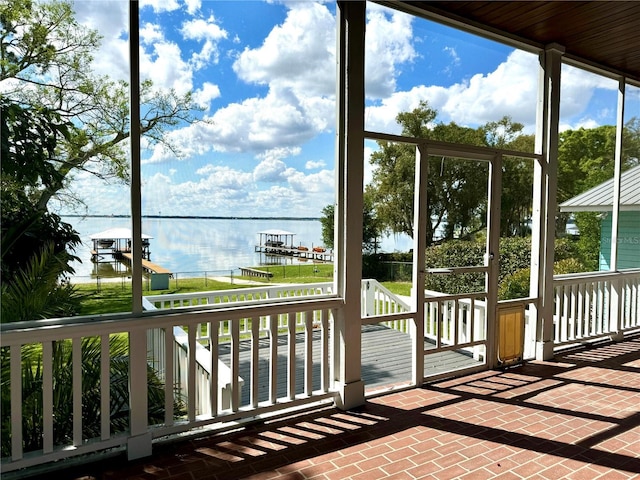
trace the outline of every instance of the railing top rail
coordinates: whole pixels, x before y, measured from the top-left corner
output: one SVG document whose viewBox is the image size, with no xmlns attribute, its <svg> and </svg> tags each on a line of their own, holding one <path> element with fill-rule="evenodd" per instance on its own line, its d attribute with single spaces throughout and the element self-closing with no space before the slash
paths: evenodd
<svg viewBox="0 0 640 480">
<path fill-rule="evenodd" d="M 254 287 L 244 287 L 235 289 L 217 290 L 184 293 L 180 293 L 156 295 L 145 297 L 154 302 L 161 301 L 171 301 L 192 298 L 233 295 L 248 295 L 269 292 L 273 292 L 300 289 L 315 289 L 333 286 L 333 282 L 316 282 L 314 283 L 286 284 L 269 285 Z"/>
<path fill-rule="evenodd" d="M 557 275 L 554 275 L 554 284 L 560 284 L 575 283 L 576 281 L 581 282 L 592 279 L 599 281 L 622 278 L 629 278 L 640 277 L 640 268 L 635 268 L 633 269 L 629 269 L 614 271 L 583 272 Z"/>
<path fill-rule="evenodd" d="M 143 303 L 146 311 L 139 316 L 134 316 L 131 312 L 36 320 L 1 324 L 2 339 L 1 346 L 13 344 L 28 343 L 25 338 L 37 330 L 39 340 L 45 334 L 48 341 L 76 336 L 107 334 L 117 332 L 124 332 L 141 327 L 148 327 L 160 321 L 164 324 L 176 323 L 174 319 L 166 320 L 167 316 L 182 315 L 181 322 L 186 323 L 193 321 L 203 322 L 212 319 L 233 320 L 257 315 L 255 309 L 260 309 L 259 316 L 291 311 L 308 311 L 316 309 L 335 308 L 341 306 L 341 300 L 330 294 L 305 297 L 295 297 L 295 301 L 276 298 L 257 301 L 237 301 L 224 304 L 187 306 L 178 309 L 162 310 L 154 308 L 152 302 L 176 300 L 206 296 L 218 296 L 253 293 L 268 291 L 281 291 L 307 289 L 319 289 L 333 286 L 333 282 L 317 282 L 304 284 L 286 284 L 236 289 L 143 297 Z"/>
<path fill-rule="evenodd" d="M 476 292 L 457 294 L 448 294 L 440 292 L 429 290 L 424 290 L 424 300 L 429 302 L 435 300 L 439 301 L 456 300 L 468 300 L 472 299 L 477 300 L 483 300 L 487 298 L 487 292 Z"/>
<path fill-rule="evenodd" d="M 517 306 L 526 306 L 532 304 L 538 305 L 540 300 L 536 297 L 527 297 L 525 298 L 518 298 L 514 299 L 502 300 L 498 301 L 498 307 L 504 306 L 502 307 Z"/>
<path fill-rule="evenodd" d="M 429 268 L 425 271 L 430 274 L 440 275 L 449 274 L 474 273 L 488 272 L 489 268 L 488 266 L 467 266 L 463 267 L 457 267 L 435 268 Z"/>
<path fill-rule="evenodd" d="M 0 339 L 0 347 L 50 341 L 87 336 L 97 336 L 105 334 L 128 332 L 144 329 L 169 327 L 177 324 L 184 325 L 227 320 L 236 321 L 240 319 L 284 313 L 336 309 L 342 305 L 342 301 L 337 298 L 315 296 L 311 297 L 298 298 L 293 302 L 276 299 L 272 302 L 261 301 L 245 305 L 234 303 L 207 309 L 202 306 L 182 309 L 154 310 L 135 317 L 131 313 L 107 316 L 98 320 L 96 316 L 73 317 L 66 319 L 53 319 L 3 324 Z"/>
</svg>

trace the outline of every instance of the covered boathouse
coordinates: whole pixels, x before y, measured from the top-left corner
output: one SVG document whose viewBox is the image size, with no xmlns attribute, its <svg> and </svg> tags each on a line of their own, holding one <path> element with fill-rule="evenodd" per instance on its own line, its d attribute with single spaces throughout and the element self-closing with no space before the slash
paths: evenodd
<svg viewBox="0 0 640 480">
<path fill-rule="evenodd" d="M 265 253 L 265 254 L 286 256 L 304 259 L 311 259 L 324 262 L 332 262 L 334 258 L 333 250 L 321 246 L 294 245 L 294 239 L 295 233 L 283 230 L 275 229 L 270 229 L 259 232 L 259 242 L 255 247 L 255 252 Z"/>
<path fill-rule="evenodd" d="M 91 254 L 92 261 L 96 262 L 105 256 L 110 256 L 114 258 L 122 258 L 122 253 L 131 253 L 132 241 L 133 236 L 131 230 L 127 228 L 112 228 L 90 235 L 92 246 Z M 153 237 L 149 235 L 141 233 L 142 259 L 150 260 L 150 241 Z"/>
</svg>

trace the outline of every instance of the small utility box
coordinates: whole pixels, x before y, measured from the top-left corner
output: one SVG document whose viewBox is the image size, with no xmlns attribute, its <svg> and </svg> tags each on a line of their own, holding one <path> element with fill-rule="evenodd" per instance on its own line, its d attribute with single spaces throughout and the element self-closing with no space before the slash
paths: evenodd
<svg viewBox="0 0 640 480">
<path fill-rule="evenodd" d="M 521 362 L 523 358 L 524 342 L 524 330 L 525 310 L 524 305 L 518 305 L 510 306 L 498 306 L 497 313 L 498 311 L 498 348 L 497 355 L 498 365 L 505 366 Z"/>
<path fill-rule="evenodd" d="M 151 273 L 150 290 L 167 290 L 169 287 L 169 281 L 170 273 Z"/>
</svg>

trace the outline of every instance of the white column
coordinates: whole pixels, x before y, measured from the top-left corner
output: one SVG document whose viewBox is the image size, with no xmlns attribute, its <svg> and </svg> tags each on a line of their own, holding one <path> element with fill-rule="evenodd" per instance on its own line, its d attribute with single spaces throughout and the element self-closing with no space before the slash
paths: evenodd
<svg viewBox="0 0 640 480">
<path fill-rule="evenodd" d="M 338 185 L 337 232 L 337 290 L 344 299 L 344 306 L 334 312 L 334 379 L 340 394 L 337 404 L 339 408 L 348 409 L 364 404 L 364 383 L 361 379 L 361 294 L 364 152 L 364 66 L 365 2 L 338 2 L 338 105 L 337 132 L 344 137 L 339 138 L 336 163 L 341 180 Z"/>
<path fill-rule="evenodd" d="M 610 269 L 612 272 L 617 271 L 619 220 L 621 184 L 622 146 L 624 123 L 625 91 L 626 84 L 624 76 L 619 79 L 616 134 L 615 158 L 613 191 L 612 222 L 610 260 Z M 622 340 L 624 335 L 620 327 L 622 314 L 621 307 L 622 285 L 620 279 L 613 282 L 610 294 L 610 329 L 612 333 L 611 338 L 615 340 Z"/>
<path fill-rule="evenodd" d="M 487 293 L 486 327 L 487 349 L 486 355 L 488 366 L 493 369 L 497 364 L 498 349 L 497 345 L 498 339 L 497 324 L 498 320 L 497 313 L 498 291 L 500 231 L 502 178 L 502 155 L 496 155 L 489 165 L 488 196 L 489 203 L 487 217 L 487 237 L 485 266 L 489 267 L 486 275 L 485 286 Z"/>
<path fill-rule="evenodd" d="M 139 10 L 138 1 L 133 0 L 129 1 L 129 47 L 130 69 L 130 158 L 131 178 L 130 193 L 131 197 L 132 235 L 131 243 L 132 253 L 132 310 L 134 314 L 142 312 L 142 274 L 141 203 L 140 140 L 141 133 L 140 126 L 140 85 L 139 62 Z"/>
<path fill-rule="evenodd" d="M 139 60 L 139 18 L 138 1 L 132 0 L 129 4 L 129 23 L 130 93 L 131 190 L 132 236 L 132 312 L 137 315 L 142 312 L 141 211 L 140 176 L 140 123 Z M 147 421 L 148 409 L 147 374 L 147 342 L 145 330 L 136 330 L 129 333 L 129 369 L 130 435 L 127 445 L 127 452 L 129 460 L 151 455 L 152 451 L 152 436 L 148 429 Z"/>
<path fill-rule="evenodd" d="M 534 183 L 531 279 L 530 296 L 539 298 L 537 310 L 536 358 L 544 360 L 553 358 L 554 339 L 553 317 L 554 311 L 553 267 L 554 261 L 555 227 L 555 218 L 557 206 L 557 171 L 559 130 L 560 88 L 563 47 L 556 44 L 550 44 L 540 56 L 540 68 L 536 142 L 536 153 L 542 153 L 542 159 L 534 166 Z"/>
<path fill-rule="evenodd" d="M 414 320 L 411 324 L 412 348 L 412 382 L 419 387 L 424 381 L 424 338 L 425 308 L 426 246 L 426 236 L 427 222 L 432 221 L 428 217 L 426 197 L 427 193 L 428 171 L 428 148 L 424 145 L 419 145 L 416 149 L 415 176 L 414 201 L 413 267 L 412 309 L 416 312 Z"/>
</svg>

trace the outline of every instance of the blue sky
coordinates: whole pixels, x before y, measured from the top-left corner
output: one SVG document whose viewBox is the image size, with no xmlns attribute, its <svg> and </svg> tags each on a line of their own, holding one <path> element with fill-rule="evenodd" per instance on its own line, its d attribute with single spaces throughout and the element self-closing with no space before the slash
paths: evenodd
<svg viewBox="0 0 640 480">
<path fill-rule="evenodd" d="M 317 217 L 334 198 L 335 52 L 335 4 L 306 1 L 279 2 L 175 0 L 141 1 L 141 76 L 152 79 L 158 88 L 173 88 L 180 92 L 193 91 L 207 123 L 179 126 L 169 133 L 172 143 L 184 153 L 180 159 L 160 148 L 143 150 L 143 214 L 188 215 Z M 367 11 L 366 129 L 398 133 L 395 116 L 425 100 L 439 111 L 438 120 L 475 127 L 508 115 L 525 125 L 526 132 L 533 132 L 537 86 L 536 56 L 510 47 L 370 4 Z M 617 85 L 610 80 L 567 67 L 563 81 L 562 129 L 614 124 Z M 76 1 L 77 20 L 102 33 L 103 45 L 94 63 L 96 72 L 119 78 L 127 78 L 127 1 Z M 129 214 L 129 189 L 120 185 L 102 183 L 80 174 L 71 188 L 86 202 L 90 214 Z M 368 144 L 364 154 L 368 156 L 376 144 Z"/>
</svg>

